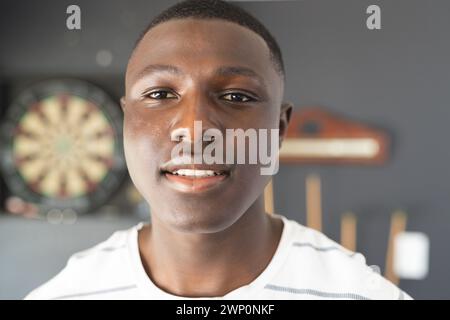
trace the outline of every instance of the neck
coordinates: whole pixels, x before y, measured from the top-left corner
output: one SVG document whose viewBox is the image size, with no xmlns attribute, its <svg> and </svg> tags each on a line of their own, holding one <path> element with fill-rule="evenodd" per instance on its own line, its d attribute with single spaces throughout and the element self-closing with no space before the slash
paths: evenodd
<svg viewBox="0 0 450 320">
<path fill-rule="evenodd" d="M 215 233 L 192 234 L 178 232 L 165 226 L 156 218 L 157 214 L 152 217 L 152 224 L 139 232 L 139 245 L 142 260 L 148 275 L 156 285 L 167 292 L 180 296 L 193 297 L 204 296 L 202 297 L 222 296 L 235 289 L 251 282 L 267 267 L 276 250 L 282 231 L 282 222 L 265 213 L 262 195 L 233 225 L 226 229 Z"/>
</svg>

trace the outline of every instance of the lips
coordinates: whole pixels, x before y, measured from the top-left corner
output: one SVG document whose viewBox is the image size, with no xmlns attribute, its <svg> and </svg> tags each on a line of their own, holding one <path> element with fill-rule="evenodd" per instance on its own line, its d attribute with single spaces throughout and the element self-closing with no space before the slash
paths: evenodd
<svg viewBox="0 0 450 320">
<path fill-rule="evenodd" d="M 196 165 L 188 166 L 172 166 L 163 168 L 161 171 L 164 176 L 172 187 L 179 191 L 188 192 L 201 192 L 220 186 L 230 175 L 230 169 L 222 166 L 212 165 L 214 166 Z"/>
</svg>

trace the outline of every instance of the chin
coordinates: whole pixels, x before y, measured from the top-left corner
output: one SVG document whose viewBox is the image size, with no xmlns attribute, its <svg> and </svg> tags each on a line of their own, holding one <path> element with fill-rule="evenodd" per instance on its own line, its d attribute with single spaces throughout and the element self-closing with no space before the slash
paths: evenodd
<svg viewBox="0 0 450 320">
<path fill-rule="evenodd" d="M 179 232 L 186 233 L 200 234 L 221 232 L 234 224 L 245 212 L 245 210 L 240 210 L 231 206 L 227 206 L 222 204 L 208 205 L 201 205 L 197 199 L 197 203 L 192 205 L 187 203 L 181 208 L 172 208 L 157 212 L 168 212 L 162 217 L 157 217 L 171 228 Z"/>
</svg>

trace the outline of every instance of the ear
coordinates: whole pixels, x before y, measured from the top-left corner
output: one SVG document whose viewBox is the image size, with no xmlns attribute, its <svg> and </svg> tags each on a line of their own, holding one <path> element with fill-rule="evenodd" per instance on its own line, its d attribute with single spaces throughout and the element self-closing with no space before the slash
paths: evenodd
<svg viewBox="0 0 450 320">
<path fill-rule="evenodd" d="M 126 104 L 125 100 L 126 101 L 124 96 L 122 96 L 120 100 L 120 102 L 121 108 L 124 113 L 125 109 L 124 111 Z"/>
<path fill-rule="evenodd" d="M 279 146 L 281 147 L 283 141 L 287 132 L 287 128 L 289 123 L 294 105 L 290 102 L 283 102 L 280 109 L 279 131 L 279 138 L 280 136 Z"/>
</svg>

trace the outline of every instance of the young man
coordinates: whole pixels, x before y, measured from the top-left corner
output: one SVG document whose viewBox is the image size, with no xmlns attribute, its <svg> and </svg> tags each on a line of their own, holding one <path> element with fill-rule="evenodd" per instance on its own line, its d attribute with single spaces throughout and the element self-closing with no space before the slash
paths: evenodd
<svg viewBox="0 0 450 320">
<path fill-rule="evenodd" d="M 262 163 L 201 163 L 175 162 L 172 151 L 181 142 L 191 146 L 198 142 L 195 132 L 195 121 L 201 121 L 201 134 L 212 128 L 225 135 L 227 129 L 259 130 L 278 129 L 280 143 L 286 131 L 292 107 L 290 103 L 284 102 L 284 68 L 281 53 L 277 43 L 261 23 L 240 8 L 221 1 L 194 0 L 178 3 L 155 18 L 139 41 L 130 58 L 126 74 L 126 93 L 121 102 L 124 115 L 124 140 L 127 165 L 134 184 L 152 208 L 151 224 L 140 224 L 128 230 L 116 232 L 105 242 L 71 257 L 66 267 L 53 279 L 26 297 L 30 299 L 166 299 L 191 298 L 258 299 L 402 299 L 409 297 L 366 265 L 363 255 L 350 252 L 320 233 L 305 227 L 280 215 L 268 215 L 264 208 L 263 191 L 271 176 L 261 174 Z M 215 136 L 200 142 L 200 154 L 215 140 Z M 194 146 L 188 156 L 195 156 L 196 151 Z"/>
</svg>

